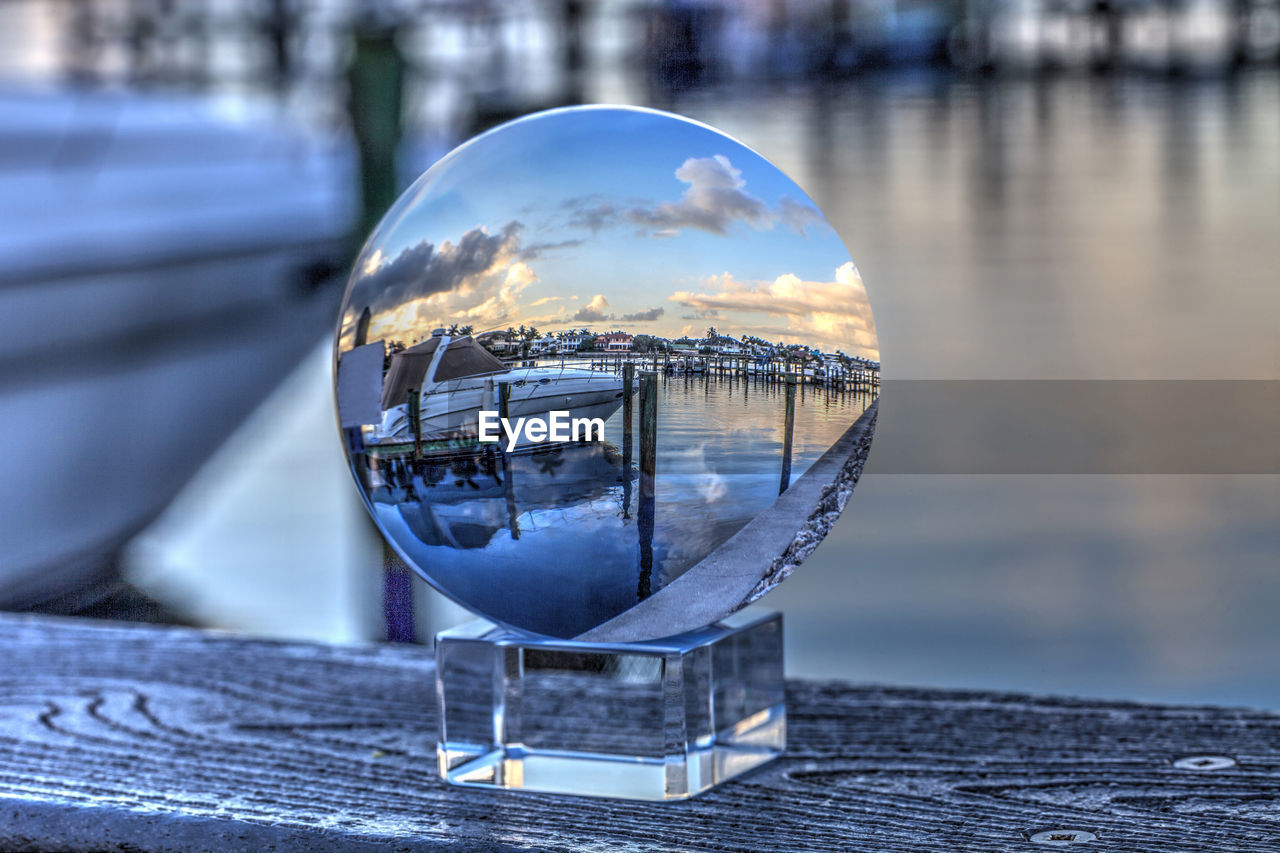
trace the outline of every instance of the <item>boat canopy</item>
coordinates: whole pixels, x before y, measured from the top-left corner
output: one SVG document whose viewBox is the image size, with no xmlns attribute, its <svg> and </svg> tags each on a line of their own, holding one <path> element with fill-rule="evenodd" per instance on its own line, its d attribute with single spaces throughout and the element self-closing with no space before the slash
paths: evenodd
<svg viewBox="0 0 1280 853">
<path fill-rule="evenodd" d="M 414 346 L 394 354 L 384 380 L 381 405 L 384 410 L 407 403 L 409 389 L 421 389 L 426 385 L 471 377 L 507 372 L 508 368 L 502 361 L 485 349 L 470 336 L 451 338 L 443 336 L 434 336 Z M 441 345 L 445 347 L 432 376 L 427 375 Z"/>
</svg>

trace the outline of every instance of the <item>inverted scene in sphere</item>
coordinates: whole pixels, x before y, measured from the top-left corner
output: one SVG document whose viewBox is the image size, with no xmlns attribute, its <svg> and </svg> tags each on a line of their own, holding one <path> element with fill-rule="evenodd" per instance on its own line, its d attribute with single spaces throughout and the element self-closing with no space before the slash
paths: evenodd
<svg viewBox="0 0 1280 853">
<path fill-rule="evenodd" d="M 596 107 L 548 111 L 504 125 L 456 149 L 420 178 L 388 212 L 354 265 L 336 339 L 338 417 L 354 475 L 380 530 L 412 567 L 436 587 L 478 614 L 518 629 L 565 638 L 602 630 L 643 609 L 649 631 L 676 626 L 695 598 L 721 617 L 745 603 L 743 593 L 700 579 L 731 540 L 757 542 L 740 570 L 759 583 L 806 523 L 807 515 L 778 503 L 780 493 L 808 494 L 806 474 L 832 484 L 865 456 L 879 380 L 878 342 L 865 288 L 839 236 L 800 188 L 762 157 L 726 135 L 692 121 L 650 110 Z M 763 534 L 762 516 L 786 522 L 786 535 Z M 866 440 L 849 444 L 860 424 Z"/>
</svg>

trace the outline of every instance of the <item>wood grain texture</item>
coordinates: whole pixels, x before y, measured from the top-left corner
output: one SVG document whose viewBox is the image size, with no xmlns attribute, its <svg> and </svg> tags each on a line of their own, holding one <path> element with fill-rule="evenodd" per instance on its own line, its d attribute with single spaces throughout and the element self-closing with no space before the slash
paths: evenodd
<svg viewBox="0 0 1280 853">
<path fill-rule="evenodd" d="M 1280 715 L 1209 707 L 1169 707 L 972 692 L 865 687 L 803 681 L 789 685 L 790 746 L 785 759 L 691 802 L 661 805 L 448 789 L 435 772 L 433 672 L 427 649 L 395 646 L 334 647 L 244 639 L 183 629 L 109 625 L 41 617 L 0 616 L 0 850 L 576 850 L 1002 851 L 1051 849 L 1029 839 L 1046 829 L 1083 830 L 1098 837 L 1069 849 L 1119 851 L 1280 851 Z M 1191 754 L 1228 755 L 1236 764 L 1220 770 L 1180 770 L 1173 761 Z"/>
</svg>

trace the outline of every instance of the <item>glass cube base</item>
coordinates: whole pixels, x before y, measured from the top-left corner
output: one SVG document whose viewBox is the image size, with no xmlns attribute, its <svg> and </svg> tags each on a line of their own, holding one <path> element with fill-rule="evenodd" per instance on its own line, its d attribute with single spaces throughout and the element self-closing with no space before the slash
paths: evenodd
<svg viewBox="0 0 1280 853">
<path fill-rule="evenodd" d="M 456 785 L 645 800 L 677 800 L 694 796 L 778 757 L 786 746 L 781 614 L 759 608 L 748 608 L 706 628 L 658 641 L 606 644 L 550 639 L 521 634 L 478 620 L 436 635 L 437 690 L 440 724 L 438 758 L 441 777 Z"/>
</svg>

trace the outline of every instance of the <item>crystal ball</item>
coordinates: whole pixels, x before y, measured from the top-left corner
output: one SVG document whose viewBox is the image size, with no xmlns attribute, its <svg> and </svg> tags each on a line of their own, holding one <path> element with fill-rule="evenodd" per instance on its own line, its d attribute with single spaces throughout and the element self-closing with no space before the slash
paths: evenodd
<svg viewBox="0 0 1280 853">
<path fill-rule="evenodd" d="M 767 591 L 816 547 L 851 494 L 871 444 L 879 382 L 879 346 L 865 287 L 840 237 L 804 191 L 762 156 L 722 132 L 676 115 L 639 108 L 581 107 L 540 112 L 490 130 L 455 149 L 422 175 L 387 212 L 354 263 L 334 339 L 338 421 L 355 481 L 378 528 L 407 564 L 439 590 L 474 612 L 509 628 L 555 637 L 630 642 L 673 635 L 715 622 Z"/>
</svg>

